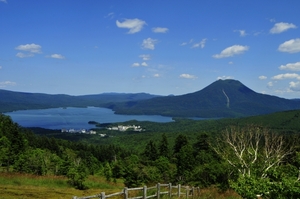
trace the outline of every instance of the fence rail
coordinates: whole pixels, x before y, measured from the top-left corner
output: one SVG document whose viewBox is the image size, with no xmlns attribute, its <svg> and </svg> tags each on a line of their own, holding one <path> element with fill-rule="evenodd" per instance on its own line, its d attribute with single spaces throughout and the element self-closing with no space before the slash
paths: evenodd
<svg viewBox="0 0 300 199">
<path fill-rule="evenodd" d="M 171 183 L 167 184 L 161 184 L 159 183 L 155 186 L 151 187 L 143 186 L 145 187 L 129 188 L 125 187 L 121 192 L 114 193 L 106 195 L 104 191 L 99 194 L 94 195 L 90 196 L 86 196 L 80 197 L 74 196 L 73 199 L 91 199 L 93 198 L 106 199 L 111 197 L 120 196 L 122 195 L 124 199 L 144 199 L 155 198 L 160 199 L 161 195 L 168 195 L 170 199 L 173 196 L 177 196 L 179 199 L 184 194 L 186 198 L 191 197 L 192 199 L 196 198 L 194 197 L 200 195 L 200 187 L 196 187 L 182 186 L 179 184 L 173 187 Z M 129 192 L 132 191 L 142 191 L 142 195 L 134 196 L 136 197 L 129 197 Z M 151 195 L 148 195 L 148 190 L 155 190 L 156 188 L 155 194 Z M 160 191 L 164 189 L 168 191 Z"/>
</svg>

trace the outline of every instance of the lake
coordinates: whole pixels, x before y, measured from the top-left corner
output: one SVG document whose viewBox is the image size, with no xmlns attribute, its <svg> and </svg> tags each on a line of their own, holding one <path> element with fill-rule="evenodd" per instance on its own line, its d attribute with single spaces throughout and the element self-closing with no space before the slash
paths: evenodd
<svg viewBox="0 0 300 199">
<path fill-rule="evenodd" d="M 80 108 L 70 107 L 65 108 L 52 108 L 48 109 L 28 110 L 23 110 L 5 113 L 7 115 L 11 117 L 13 121 L 24 127 L 39 127 L 49 129 L 90 129 L 96 127 L 87 123 L 90 121 L 95 121 L 101 123 L 108 123 L 123 122 L 131 120 L 145 121 L 160 122 L 173 122 L 172 118 L 158 115 L 119 115 L 114 113 L 111 109 L 95 107 Z"/>
</svg>

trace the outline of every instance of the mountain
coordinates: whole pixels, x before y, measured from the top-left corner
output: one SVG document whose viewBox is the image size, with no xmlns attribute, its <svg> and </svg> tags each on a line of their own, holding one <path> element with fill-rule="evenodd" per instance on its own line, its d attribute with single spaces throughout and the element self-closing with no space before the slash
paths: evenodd
<svg viewBox="0 0 300 199">
<path fill-rule="evenodd" d="M 126 102 L 112 105 L 109 107 L 116 111 L 119 114 L 149 114 L 179 117 L 203 117 L 207 118 L 230 117 L 240 117 L 264 114 L 295 109 L 300 109 L 300 101 L 281 98 L 274 96 L 262 94 L 255 92 L 236 80 L 218 80 L 201 90 L 196 92 L 178 96 L 172 96 L 158 97 L 146 100 Z"/>
<path fill-rule="evenodd" d="M 128 94 L 126 93 L 109 93 L 90 95 L 74 96 L 61 94 L 55 95 L 36 93 L 17 92 L 5 90 L 0 89 L 0 112 L 8 112 L 17 110 L 32 109 L 57 108 L 55 107 L 77 107 L 96 106 L 103 107 L 107 106 L 111 103 L 119 103 L 121 102 L 135 100 L 135 101 L 149 99 L 158 96 L 145 93 Z"/>
<path fill-rule="evenodd" d="M 128 94 L 124 93 L 107 93 L 91 95 L 74 96 L 68 95 L 53 95 L 37 93 L 32 93 L 16 92 L 4 90 L 0 90 L 0 112 L 7 112 L 16 110 L 49 108 L 62 107 L 84 107 L 89 106 L 104 107 L 112 109 L 119 114 L 133 114 L 156 115 L 160 115 L 178 117 L 200 117 L 209 118 L 232 117 L 239 117 L 259 115 L 288 110 L 300 109 L 300 100 L 291 100 L 269 95 L 262 94 L 255 92 L 236 80 L 218 80 L 199 91 L 177 96 L 162 96 L 152 95 L 145 93 Z"/>
</svg>

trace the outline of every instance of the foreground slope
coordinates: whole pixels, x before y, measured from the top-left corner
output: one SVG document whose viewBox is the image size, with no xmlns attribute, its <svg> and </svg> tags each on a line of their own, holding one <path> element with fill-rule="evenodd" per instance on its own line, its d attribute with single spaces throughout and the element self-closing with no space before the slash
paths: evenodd
<svg viewBox="0 0 300 199">
<path fill-rule="evenodd" d="M 290 100 L 273 96 L 257 93 L 247 87 L 237 80 L 218 80 L 201 90 L 193 93 L 177 96 L 173 96 L 159 97 L 147 100 L 135 101 L 119 104 L 115 104 L 115 106 L 111 106 L 117 113 L 124 114 L 155 114 L 179 117 L 239 117 L 264 114 L 281 111 L 299 109 L 300 107 L 300 102 L 295 100 Z"/>
</svg>

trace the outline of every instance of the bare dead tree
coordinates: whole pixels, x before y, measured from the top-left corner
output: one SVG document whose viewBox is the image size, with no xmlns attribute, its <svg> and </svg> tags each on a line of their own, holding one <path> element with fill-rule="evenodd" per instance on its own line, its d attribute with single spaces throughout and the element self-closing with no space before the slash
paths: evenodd
<svg viewBox="0 0 300 199">
<path fill-rule="evenodd" d="M 251 126 L 243 127 L 231 126 L 222 132 L 218 138 L 211 145 L 214 150 L 218 154 L 234 168 L 243 176 L 249 176 L 254 175 L 259 176 L 263 178 L 267 176 L 267 172 L 272 168 L 282 163 L 287 155 L 291 154 L 295 144 L 287 143 L 283 136 L 273 132 L 266 128 Z"/>
</svg>

